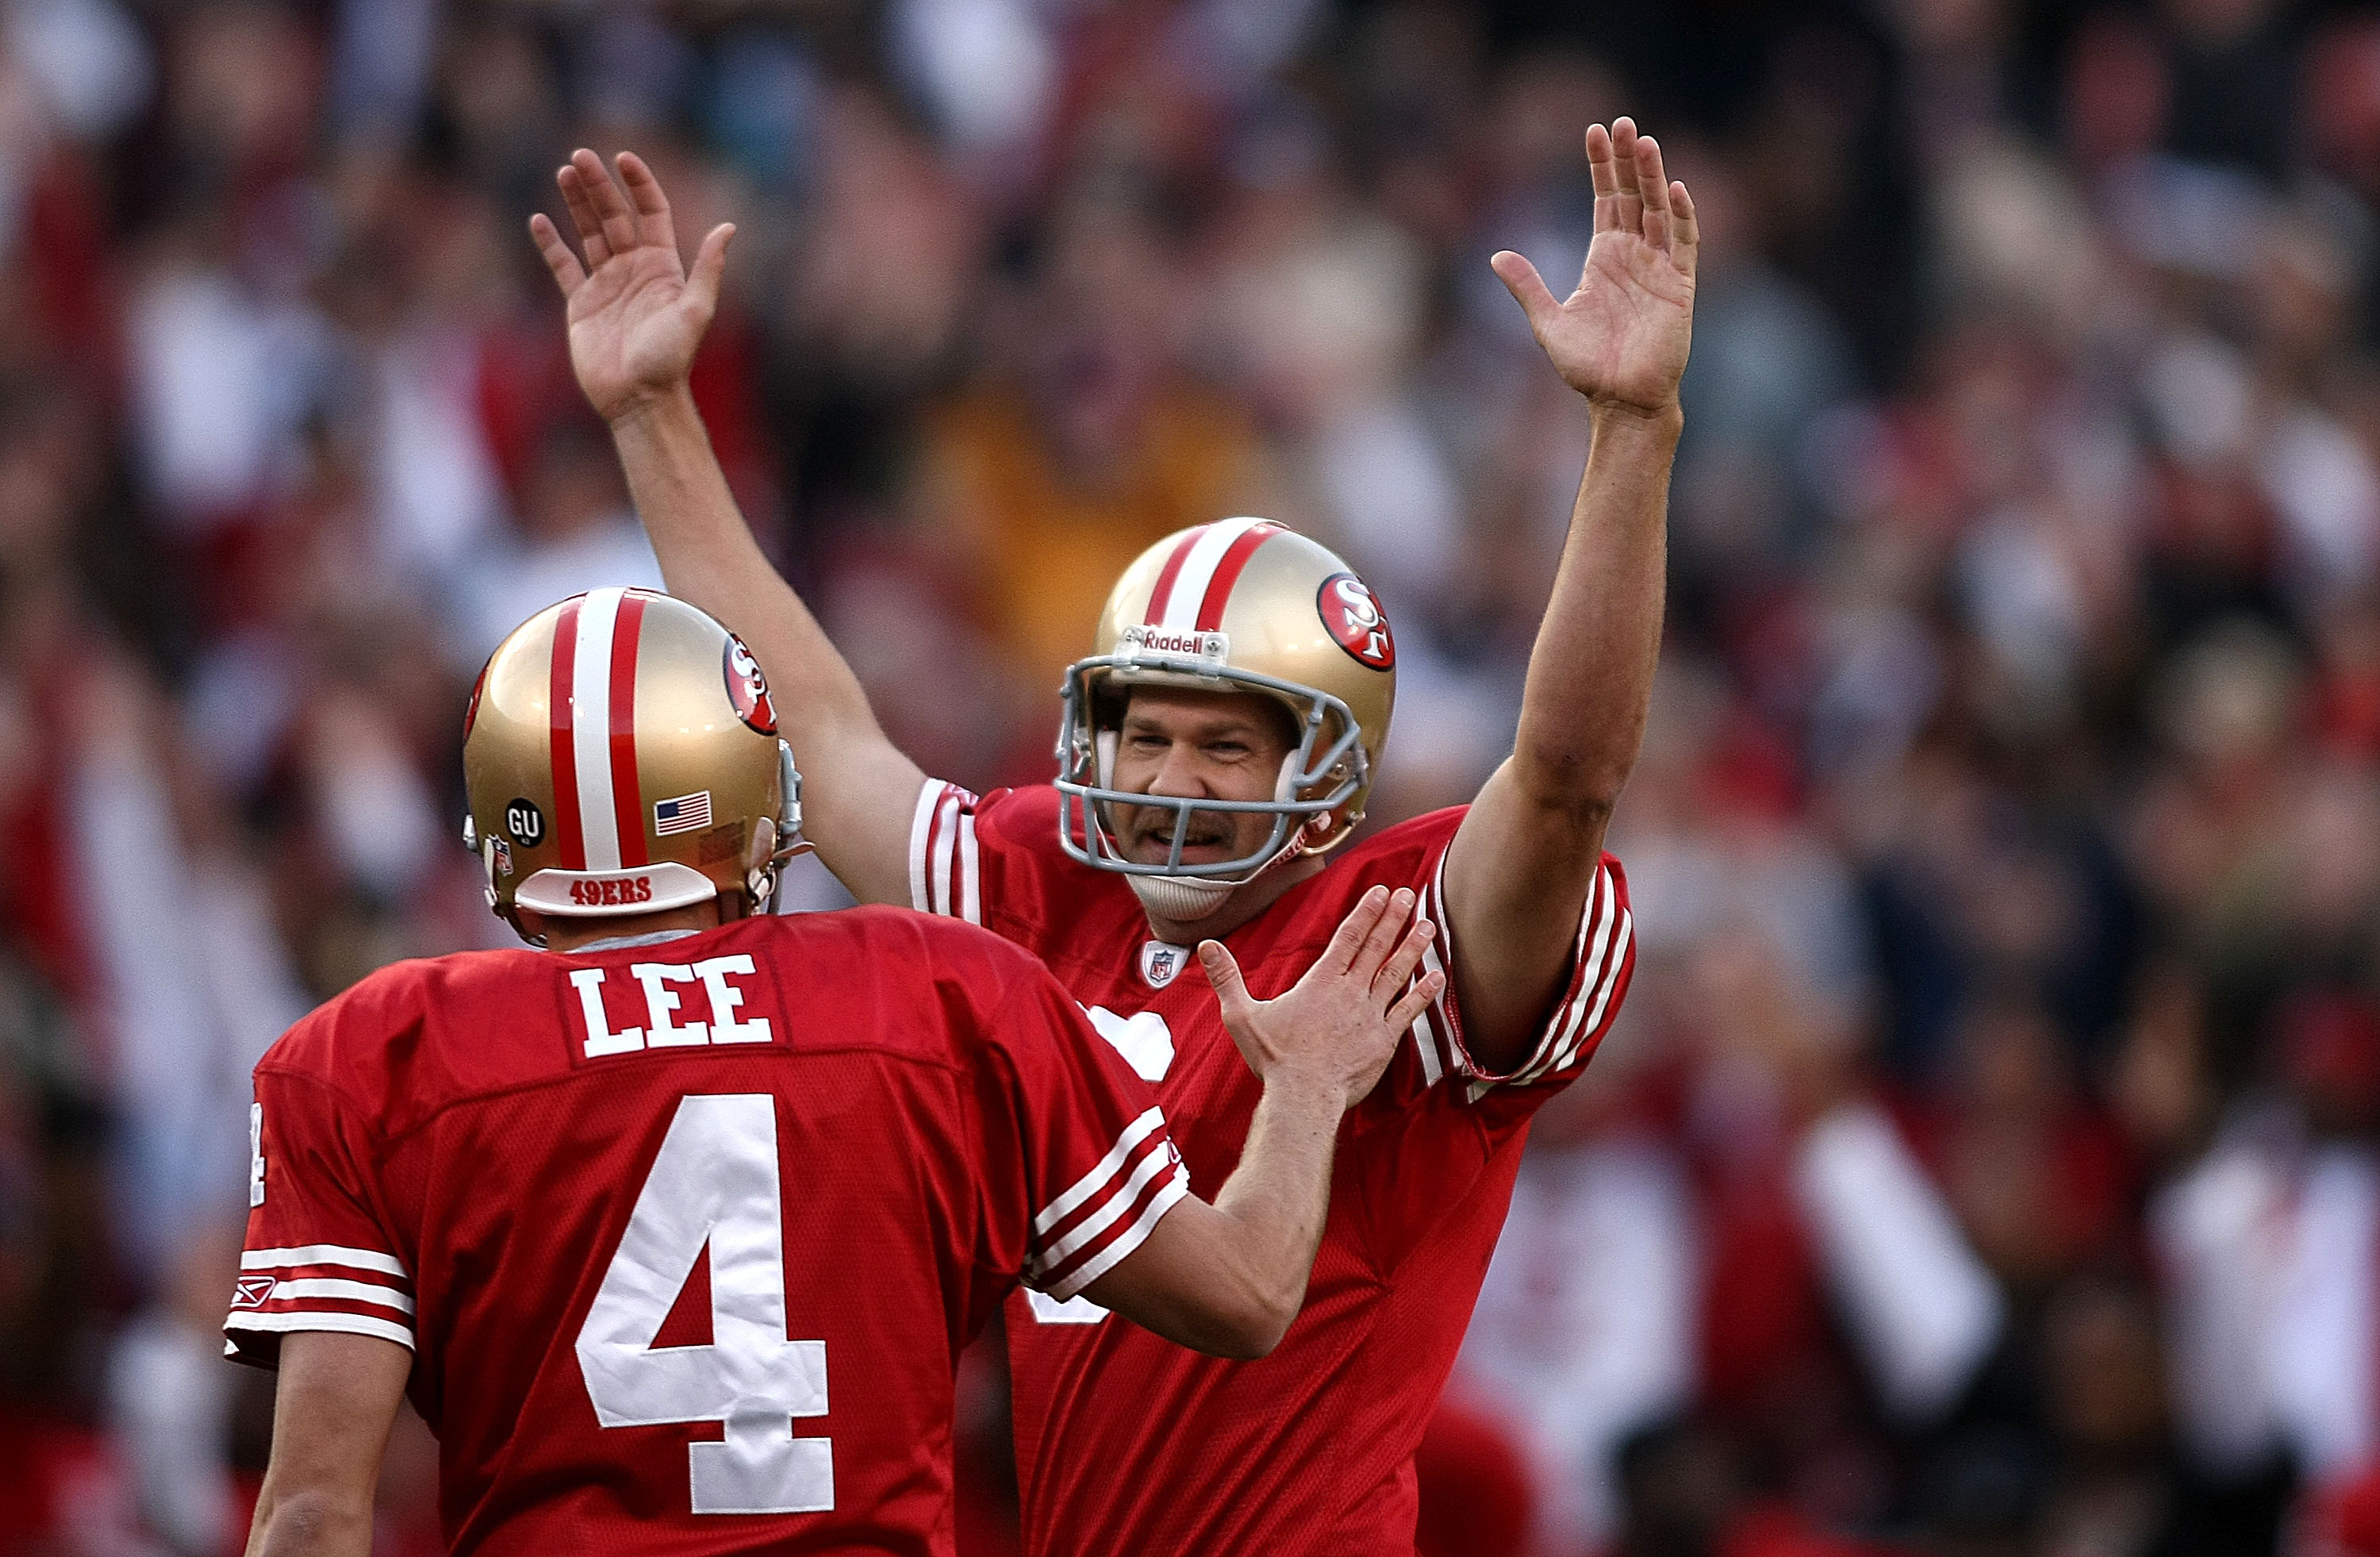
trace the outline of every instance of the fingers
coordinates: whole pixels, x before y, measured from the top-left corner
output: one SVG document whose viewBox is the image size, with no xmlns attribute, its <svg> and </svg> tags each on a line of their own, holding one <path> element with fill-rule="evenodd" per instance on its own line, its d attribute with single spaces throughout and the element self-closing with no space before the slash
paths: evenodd
<svg viewBox="0 0 2380 1557">
<path fill-rule="evenodd" d="M 1534 330 L 1542 340 L 1544 329 L 1559 312 L 1560 306 L 1530 261 L 1514 251 L 1500 250 L 1490 258 L 1491 268 L 1522 307 Z M 1604 203 L 1598 199 L 1598 213 Z"/>
<path fill-rule="evenodd" d="M 1585 138 L 1586 152 L 1595 192 L 1594 231 L 1617 230 L 1620 185 L 1610 132 L 1599 123 L 1588 126 Z"/>
<path fill-rule="evenodd" d="M 1612 226 L 1624 233 L 1641 233 L 1644 205 L 1640 183 L 1637 145 L 1638 136 L 1633 119 L 1624 116 L 1615 119 L 1610 130 L 1613 147 L 1613 172 L 1616 182 Z M 1603 201 L 1597 201 L 1599 213 Z"/>
<path fill-rule="evenodd" d="M 1689 278 L 1694 276 L 1698 260 L 1699 233 L 1694 203 L 1686 185 L 1673 180 L 1669 186 L 1669 193 L 1673 232 L 1671 249 L 1676 263 Z"/>
<path fill-rule="evenodd" d="M 677 252 L 670 207 L 660 184 L 646 164 L 632 152 L 621 152 L 614 161 L 636 216 L 642 241 L 665 248 L 673 254 Z"/>
<path fill-rule="evenodd" d="M 1426 975 L 1388 1009 L 1386 1019 L 1390 1031 L 1402 1034 L 1411 1029 L 1427 1009 L 1444 991 L 1447 977 L 1444 973 L 1433 971 Z"/>
<path fill-rule="evenodd" d="M 1650 136 L 1641 136 L 1635 142 L 1635 166 L 1642 207 L 1642 235 L 1650 245 L 1666 251 L 1670 248 L 1671 233 L 1668 179 L 1658 142 Z"/>
<path fill-rule="evenodd" d="M 583 173 L 574 160 L 557 171 L 556 181 L 571 217 L 585 257 L 586 266 L 590 272 L 601 267 L 610 256 L 612 249 L 604 238 L 602 225 L 589 194 Z"/>
<path fill-rule="evenodd" d="M 736 231 L 732 224 L 720 224 L 706 236 L 698 250 L 684 294 L 698 310 L 702 319 L 707 321 L 714 314 L 728 247 Z"/>
<path fill-rule="evenodd" d="M 1242 973 L 1231 952 L 1221 943 L 1210 940 L 1200 943 L 1196 949 L 1203 968 L 1217 995 L 1227 1028 L 1236 1028 L 1251 1014 L 1256 1004 L 1247 992 Z"/>
<path fill-rule="evenodd" d="M 1342 973 L 1353 967 L 1373 930 L 1388 910 L 1390 895 L 1387 888 L 1376 885 L 1366 892 L 1338 928 L 1314 967 L 1329 973 Z"/>
<path fill-rule="evenodd" d="M 1374 977 L 1373 987 L 1376 991 L 1401 988 L 1410 982 L 1434 939 L 1436 927 L 1427 919 L 1416 919 Z"/>
<path fill-rule="evenodd" d="M 616 183 L 597 154 L 583 147 L 573 153 L 571 161 L 600 225 L 600 230 L 611 252 L 621 253 L 637 246 L 639 237 L 637 222 Z"/>
<path fill-rule="evenodd" d="M 1400 938 L 1413 916 L 1417 894 L 1410 888 L 1399 888 L 1389 898 L 1385 911 L 1377 917 L 1348 972 L 1369 987 L 1377 988 L 1381 970 L 1400 946 Z"/>
<path fill-rule="evenodd" d="M 529 233 L 565 299 L 587 279 L 585 271 L 551 220 L 542 213 L 536 213 L 529 218 Z"/>
</svg>

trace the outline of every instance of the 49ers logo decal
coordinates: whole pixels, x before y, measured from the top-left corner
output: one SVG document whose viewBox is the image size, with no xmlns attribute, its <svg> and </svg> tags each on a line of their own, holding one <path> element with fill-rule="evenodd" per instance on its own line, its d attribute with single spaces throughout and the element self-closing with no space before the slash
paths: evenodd
<svg viewBox="0 0 2380 1557">
<path fill-rule="evenodd" d="M 1361 663 L 1377 670 L 1386 671 L 1394 668 L 1395 651 L 1390 628 L 1373 594 L 1353 573 L 1340 572 L 1325 579 L 1318 594 L 1317 607 L 1323 624 L 1342 648 Z"/>
<path fill-rule="evenodd" d="M 724 658 L 724 674 L 728 694 L 739 717 L 748 727 L 764 736 L 775 736 L 779 730 L 771 699 L 761 669 L 741 639 L 730 632 Z"/>
</svg>

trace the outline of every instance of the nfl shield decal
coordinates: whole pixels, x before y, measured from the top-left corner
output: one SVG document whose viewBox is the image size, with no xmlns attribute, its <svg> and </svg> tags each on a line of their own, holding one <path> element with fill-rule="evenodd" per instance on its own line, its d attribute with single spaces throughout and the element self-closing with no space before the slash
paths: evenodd
<svg viewBox="0 0 2380 1557">
<path fill-rule="evenodd" d="M 1163 989 L 1172 981 L 1187 962 L 1189 955 L 1185 948 L 1151 940 L 1143 946 L 1140 957 L 1140 971 L 1145 982 L 1154 989 Z"/>
</svg>

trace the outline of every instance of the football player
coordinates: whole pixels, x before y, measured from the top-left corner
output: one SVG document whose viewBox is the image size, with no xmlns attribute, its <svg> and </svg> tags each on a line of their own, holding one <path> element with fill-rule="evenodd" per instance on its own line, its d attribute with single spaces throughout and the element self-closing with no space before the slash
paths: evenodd
<svg viewBox="0 0 2380 1557">
<path fill-rule="evenodd" d="M 280 1368 L 274 1442 L 249 1551 L 367 1553 L 378 1463 L 403 1393 L 440 1436 L 442 1522 L 451 1551 L 655 1552 L 951 1551 L 953 1361 L 1019 1279 L 1061 1303 L 1083 1295 L 1182 1344 L 1245 1357 L 1269 1351 L 1294 1315 L 1318 1244 L 1340 1115 L 1370 1087 L 1439 981 L 1414 977 L 1430 936 L 1407 894 L 1367 893 L 1297 988 L 1271 1004 L 1249 1000 L 1229 953 L 1209 947 L 1206 962 L 1262 1094 L 1245 1156 L 1210 1204 L 1195 1197 L 1154 1099 L 1038 961 L 990 933 L 900 910 L 770 917 L 776 870 L 801 844 L 800 785 L 760 673 L 740 642 L 691 605 L 638 590 L 602 589 L 547 609 L 510 636 L 487 664 L 466 713 L 467 839 L 484 861 L 490 905 L 544 951 L 468 953 L 385 968 L 296 1025 L 256 1067 L 248 1247 L 226 1328 L 231 1356 Z"/>
<path fill-rule="evenodd" d="M 1228 943 L 1259 988 L 1283 988 L 1359 895 L 1381 884 L 1417 889 L 1439 933 L 1427 964 L 1451 980 L 1343 1128 L 1336 1189 L 1305 1308 L 1276 1353 L 1255 1363 L 1201 1357 L 1110 1317 L 1097 1302 L 1044 1291 L 1011 1302 L 1009 1332 L 1026 1549 L 1036 1554 L 1411 1551 L 1416 1514 L 1413 1453 L 1453 1359 L 1504 1214 L 1531 1113 L 1584 1067 L 1622 1001 L 1634 960 L 1624 877 L 1600 845 L 1641 738 L 1662 622 L 1666 502 L 1692 319 L 1697 230 L 1686 189 L 1667 179 L 1659 148 L 1624 118 L 1586 131 L 1596 228 L 1578 287 L 1559 302 L 1524 257 L 1492 259 L 1557 371 L 1584 399 L 1594 436 L 1555 585 L 1532 655 L 1515 746 L 1470 806 L 1420 818 L 1334 854 L 1360 820 L 1388 733 L 1397 652 L 1384 604 L 1323 546 L 1260 518 L 1222 519 L 1160 541 L 1124 573 L 1066 678 L 1054 784 L 977 797 L 927 776 L 886 738 L 852 672 L 752 541 L 709 449 L 686 375 L 714 307 L 731 227 L 714 228 L 685 271 L 661 187 L 633 153 L 607 166 L 583 149 L 557 175 L 578 249 L 540 215 L 530 229 L 566 300 L 570 347 L 582 388 L 609 424 L 671 588 L 732 622 L 799 699 L 788 733 L 811 778 L 821 857 L 856 895 L 978 922 L 1039 954 L 1163 1100 L 1195 1186 L 1219 1186 L 1241 1159 L 1257 1094 L 1209 1005 L 1177 976 L 1196 943 Z"/>
</svg>

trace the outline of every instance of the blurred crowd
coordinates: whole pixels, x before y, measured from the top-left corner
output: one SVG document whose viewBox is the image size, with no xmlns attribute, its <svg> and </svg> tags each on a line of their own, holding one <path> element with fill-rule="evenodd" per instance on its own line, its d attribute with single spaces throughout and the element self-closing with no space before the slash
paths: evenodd
<svg viewBox="0 0 2380 1557">
<path fill-rule="evenodd" d="M 523 229 L 572 145 L 643 152 L 693 234 L 731 217 L 741 231 L 695 387 L 743 508 L 926 769 L 978 787 L 1048 777 L 1059 678 L 1123 562 L 1184 524 L 1259 511 L 1328 539 L 1369 578 L 1397 626 L 1403 683 L 1375 821 L 1465 800 L 1501 754 L 1585 450 L 1585 422 L 1485 262 L 1500 247 L 1572 272 L 1591 228 L 1583 126 L 1632 112 L 1694 189 L 1706 239 L 1672 510 L 1670 631 L 1645 754 L 1615 822 L 1643 946 L 1633 1000 L 1586 1079 L 1545 1110 L 1422 1476 L 1427 1557 L 2124 1557 L 2380 1552 L 2380 14 L 2284 0 L 681 0 L 681 4 L 4 0 L 0 38 L 0 1553 L 209 1554 L 237 1550 L 270 1424 L 270 1384 L 217 1359 L 246 1202 L 248 1067 L 291 1018 L 388 960 L 505 942 L 455 834 L 463 691 L 515 622 L 577 589 L 660 578 L 565 356 L 559 305 Z M 965 1551 L 1009 1551 L 996 1347 L 967 1360 Z M 433 1446 L 413 1423 L 392 1447 L 382 1550 L 434 1552 Z M 795 906 L 841 900 L 813 867 Z"/>
</svg>

